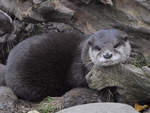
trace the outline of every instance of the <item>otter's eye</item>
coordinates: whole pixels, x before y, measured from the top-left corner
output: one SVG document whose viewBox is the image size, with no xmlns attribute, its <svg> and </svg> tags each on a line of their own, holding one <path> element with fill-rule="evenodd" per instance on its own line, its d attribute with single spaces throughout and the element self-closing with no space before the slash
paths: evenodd
<svg viewBox="0 0 150 113">
<path fill-rule="evenodd" d="M 126 36 L 123 38 L 125 42 L 126 41 L 128 40 L 128 36 Z"/>
<path fill-rule="evenodd" d="M 94 49 L 98 51 L 102 50 L 101 49 L 99 46 L 95 46 Z"/>
<path fill-rule="evenodd" d="M 115 45 L 114 44 L 114 48 L 118 48 L 121 44 L 120 42 Z"/>
<path fill-rule="evenodd" d="M 128 39 L 128 35 L 124 35 L 123 37 L 122 35 L 122 39 L 125 41 L 129 40 Z"/>
</svg>

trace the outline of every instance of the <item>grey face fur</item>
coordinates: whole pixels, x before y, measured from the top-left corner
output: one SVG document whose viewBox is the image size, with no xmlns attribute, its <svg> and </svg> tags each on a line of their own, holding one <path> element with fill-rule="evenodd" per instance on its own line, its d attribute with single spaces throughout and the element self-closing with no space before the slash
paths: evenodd
<svg viewBox="0 0 150 113">
<path fill-rule="evenodd" d="M 89 52 L 89 57 L 93 64 L 100 66 L 109 66 L 113 65 L 126 61 L 130 55 L 131 49 L 128 39 L 127 40 L 128 35 L 124 32 L 119 30 L 114 29 L 111 29 L 107 30 L 101 30 L 97 32 L 90 37 L 89 43 L 89 47 L 88 54 Z"/>
</svg>

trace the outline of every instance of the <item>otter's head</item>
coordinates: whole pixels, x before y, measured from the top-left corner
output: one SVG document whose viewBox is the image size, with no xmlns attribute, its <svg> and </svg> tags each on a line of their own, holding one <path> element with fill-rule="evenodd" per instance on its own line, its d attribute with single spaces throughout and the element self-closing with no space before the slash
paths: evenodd
<svg viewBox="0 0 150 113">
<path fill-rule="evenodd" d="M 90 37 L 87 43 L 89 48 L 88 49 L 89 58 L 91 62 L 95 65 L 102 66 L 111 66 L 125 61 L 129 58 L 131 50 L 131 48 L 128 39 L 128 35 L 124 32 L 119 30 L 113 29 L 109 29 L 107 30 L 101 30 L 90 36 Z"/>
</svg>

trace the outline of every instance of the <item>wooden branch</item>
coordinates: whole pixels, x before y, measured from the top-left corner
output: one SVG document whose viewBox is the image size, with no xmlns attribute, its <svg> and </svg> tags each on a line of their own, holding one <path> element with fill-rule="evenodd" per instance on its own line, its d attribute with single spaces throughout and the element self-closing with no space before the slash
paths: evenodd
<svg viewBox="0 0 150 113">
<path fill-rule="evenodd" d="M 118 89 L 117 91 L 120 95 L 119 99 L 118 97 L 118 102 L 124 102 L 130 104 L 134 104 L 137 102 L 141 102 L 150 99 L 150 73 L 149 75 L 144 72 L 150 71 L 149 70 L 148 66 L 147 69 L 145 67 L 144 69 L 148 71 L 143 71 L 143 70 L 132 65 L 126 65 L 120 64 L 120 65 L 108 67 L 98 68 L 100 67 L 93 67 L 93 69 L 87 74 L 86 78 L 90 88 L 100 91 L 105 88 L 112 87 L 117 87 Z"/>
</svg>

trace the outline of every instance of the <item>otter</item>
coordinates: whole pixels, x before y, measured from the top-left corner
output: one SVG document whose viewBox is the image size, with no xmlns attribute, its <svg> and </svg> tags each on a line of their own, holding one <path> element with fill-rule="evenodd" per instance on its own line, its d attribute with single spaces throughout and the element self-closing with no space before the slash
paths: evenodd
<svg viewBox="0 0 150 113">
<path fill-rule="evenodd" d="M 131 48 L 128 40 L 128 36 L 125 32 L 115 29 L 107 29 L 103 30 L 100 30 L 93 34 L 87 37 L 87 36 L 77 33 L 66 33 L 52 32 L 31 37 L 23 41 L 13 48 L 10 53 L 8 57 L 7 64 L 5 68 L 5 84 L 13 90 L 16 95 L 20 98 L 31 101 L 39 101 L 48 96 L 54 97 L 55 96 L 62 96 L 66 92 L 74 88 L 82 87 L 84 88 L 88 88 L 88 85 L 86 81 L 85 76 L 91 69 L 95 65 L 99 66 L 100 68 L 104 66 L 111 66 L 116 64 L 121 63 L 127 60 L 130 54 Z"/>
</svg>

